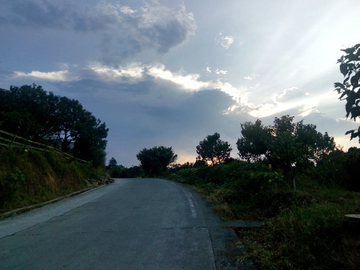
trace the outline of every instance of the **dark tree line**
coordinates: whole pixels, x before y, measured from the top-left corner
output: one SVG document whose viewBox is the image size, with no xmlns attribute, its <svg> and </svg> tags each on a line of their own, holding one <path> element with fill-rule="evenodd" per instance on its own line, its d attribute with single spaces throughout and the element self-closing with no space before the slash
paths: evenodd
<svg viewBox="0 0 360 270">
<path fill-rule="evenodd" d="M 160 175 L 166 172 L 167 166 L 176 161 L 177 157 L 172 148 L 173 147 L 169 147 L 160 146 L 158 147 L 154 147 L 149 149 L 145 148 L 140 151 L 136 156 L 139 161 L 144 172 L 147 176 L 155 176 Z"/>
<path fill-rule="evenodd" d="M 85 110 L 79 101 L 65 97 L 56 96 L 51 92 L 44 91 L 42 87 L 34 84 L 19 87 L 11 86 L 10 90 L 0 89 L 0 129 L 32 140 L 46 143 L 50 143 L 64 151 L 69 152 L 80 158 L 87 160 L 92 160 L 95 164 L 100 163 L 104 163 L 105 153 L 104 151 L 107 143 L 106 139 L 108 131 L 105 124 L 93 116 L 91 112 Z"/>
</svg>

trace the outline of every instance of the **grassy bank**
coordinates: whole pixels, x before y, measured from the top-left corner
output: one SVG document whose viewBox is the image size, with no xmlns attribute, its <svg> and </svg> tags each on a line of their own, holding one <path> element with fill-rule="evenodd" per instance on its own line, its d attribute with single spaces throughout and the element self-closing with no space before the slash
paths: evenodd
<svg viewBox="0 0 360 270">
<path fill-rule="evenodd" d="M 30 150 L 26 151 L 21 148 L 14 148 L 10 149 L 0 148 L 0 213 L 53 199 L 87 187 L 87 179 L 95 178 L 93 177 L 104 172 L 100 169 L 94 169 L 91 165 L 80 163 L 75 160 L 69 160 L 53 152 L 48 152 L 44 153 Z"/>
<path fill-rule="evenodd" d="M 245 229 L 233 227 L 247 251 L 246 257 L 239 256 L 239 260 L 251 259 L 259 270 L 266 269 L 360 269 L 360 240 L 359 233 L 360 225 L 349 221 L 345 218 L 345 214 L 360 213 L 360 193 L 350 191 L 332 182 L 320 181 L 315 169 L 297 174 L 296 179 L 297 191 L 293 191 L 292 182 L 280 174 L 270 170 L 266 165 L 259 163 L 234 162 L 229 164 L 218 165 L 213 168 L 207 167 L 197 167 L 178 168 L 169 174 L 168 178 L 191 185 L 206 198 L 213 202 L 215 211 L 220 214 L 227 220 L 233 220 L 240 219 L 262 221 L 264 225 L 259 228 Z"/>
</svg>

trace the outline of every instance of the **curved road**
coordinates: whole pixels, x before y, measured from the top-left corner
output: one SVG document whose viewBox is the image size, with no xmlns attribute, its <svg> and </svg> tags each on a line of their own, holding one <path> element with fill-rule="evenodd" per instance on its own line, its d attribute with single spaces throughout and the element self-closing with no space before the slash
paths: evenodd
<svg viewBox="0 0 360 270">
<path fill-rule="evenodd" d="M 220 218 L 213 214 L 209 203 L 201 199 L 199 195 L 183 185 L 169 181 L 157 179 L 117 179 L 114 183 L 14 217 L 0 221 L 0 269 L 142 269 L 202 269 L 206 270 L 219 269 L 248 269 L 230 261 L 232 254 L 227 254 L 232 247 L 236 249 L 235 245 L 236 237 L 231 229 L 225 229 Z"/>
</svg>

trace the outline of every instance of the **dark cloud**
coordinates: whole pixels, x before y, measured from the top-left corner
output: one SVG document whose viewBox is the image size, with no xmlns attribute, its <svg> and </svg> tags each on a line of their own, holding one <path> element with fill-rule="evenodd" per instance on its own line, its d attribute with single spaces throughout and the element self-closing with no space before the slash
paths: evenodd
<svg viewBox="0 0 360 270">
<path fill-rule="evenodd" d="M 132 12 L 126 12 L 120 8 L 116 18 L 117 21 L 110 30 L 106 32 L 100 45 L 104 62 L 108 64 L 118 63 L 124 59 L 142 54 L 141 57 L 145 58 L 150 57 L 149 51 L 155 51 L 159 54 L 165 54 L 171 49 L 180 45 L 187 40 L 189 36 L 195 33 L 196 28 L 196 24 L 192 14 L 186 12 L 185 7 L 181 7 L 179 11 L 168 8 L 159 4 L 154 1 L 151 5 L 147 3 L 145 8 L 140 12 L 134 11 L 127 7 Z M 107 8 L 116 8 L 111 6 Z"/>
<path fill-rule="evenodd" d="M 105 15 L 95 10 L 90 11 L 86 10 L 82 11 L 78 11 L 76 5 L 52 3 L 47 0 L 20 0 L 16 1 L 7 1 L 3 9 L 7 8 L 7 15 L 0 16 L 0 23 L 4 25 L 11 25 L 23 28 L 31 28 L 36 30 L 41 29 L 71 29 L 77 32 L 93 32 L 106 29 L 108 25 L 114 24 L 115 22 L 114 18 Z"/>
<path fill-rule="evenodd" d="M 89 94 L 100 93 L 104 91 L 110 91 L 108 90 L 119 92 L 125 92 L 130 93 L 134 95 L 143 95 L 148 93 L 155 87 L 155 83 L 151 80 L 144 80 L 136 82 L 126 82 L 126 78 L 123 82 L 105 82 L 93 79 L 83 79 L 78 81 L 68 82 L 62 82 L 54 83 L 54 85 L 58 85 L 61 89 L 67 92 L 77 92 Z"/>
<path fill-rule="evenodd" d="M 169 49 L 177 46 L 181 44 L 187 37 L 189 33 L 188 25 L 184 25 L 178 20 L 172 20 L 163 25 L 159 24 L 152 27 L 152 31 L 148 31 L 149 29 L 142 30 L 142 33 L 149 38 L 149 40 L 155 41 L 158 47 L 157 51 L 160 53 L 168 53 Z"/>
<path fill-rule="evenodd" d="M 59 7 L 44 0 L 40 2 L 34 1 L 7 1 L 7 6 L 9 13 L 7 16 L 2 16 L 1 19 L 2 24 L 12 24 L 20 27 L 31 28 L 54 28 L 61 29 L 65 28 L 67 23 L 69 23 L 69 15 L 71 12 L 70 6 Z"/>
<path fill-rule="evenodd" d="M 152 4 L 147 4 L 139 11 L 133 10 L 127 6 L 115 5 L 105 2 L 98 2 L 97 5 L 89 6 L 77 6 L 74 4 L 66 4 L 48 0 L 20 0 L 16 1 L 6 1 L 0 14 L 0 24 L 38 31 L 40 29 L 70 30 L 90 34 L 94 33 L 94 44 L 98 44 L 98 48 L 100 48 L 103 62 L 107 64 L 117 64 L 127 58 L 136 56 L 143 53 L 151 58 L 150 50 L 158 54 L 166 54 L 170 49 L 178 46 L 185 42 L 190 35 L 194 34 L 196 27 L 195 21 L 191 13 L 186 13 L 185 7 L 181 6 L 179 10 L 175 10 L 164 6 L 154 1 Z"/>
</svg>

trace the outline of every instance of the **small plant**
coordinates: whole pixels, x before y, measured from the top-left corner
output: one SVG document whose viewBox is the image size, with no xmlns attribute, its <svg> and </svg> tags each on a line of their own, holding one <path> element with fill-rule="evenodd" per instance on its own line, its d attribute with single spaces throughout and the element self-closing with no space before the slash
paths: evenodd
<svg viewBox="0 0 360 270">
<path fill-rule="evenodd" d="M 25 183 L 25 175 L 22 173 L 23 172 L 16 167 L 11 170 L 7 172 L 4 176 L 0 178 L 0 206 L 2 206 L 6 200 L 8 200 L 12 197 L 13 197 L 17 190 L 19 190 Z"/>
</svg>

